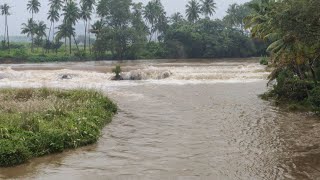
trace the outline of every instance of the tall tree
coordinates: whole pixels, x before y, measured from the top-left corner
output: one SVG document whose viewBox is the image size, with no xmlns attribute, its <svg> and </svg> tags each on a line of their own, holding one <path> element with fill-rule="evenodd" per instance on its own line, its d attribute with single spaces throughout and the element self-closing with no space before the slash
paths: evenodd
<svg viewBox="0 0 320 180">
<path fill-rule="evenodd" d="M 205 17 L 208 18 L 214 14 L 215 13 L 216 5 L 215 1 L 213 0 L 200 0 L 201 2 L 201 9 L 202 15 L 203 13 Z"/>
<path fill-rule="evenodd" d="M 84 0 L 79 1 L 81 2 L 80 7 L 81 11 L 80 13 L 80 17 L 84 22 L 85 31 L 84 34 L 85 34 L 84 41 L 84 51 L 86 51 L 87 35 L 88 21 L 91 17 L 91 13 L 92 13 L 90 9 L 88 7 L 85 2 L 87 1 Z"/>
<path fill-rule="evenodd" d="M 52 30 L 53 30 L 53 40 L 54 38 L 54 27 L 55 29 L 54 24 L 55 22 L 59 21 L 59 17 L 60 17 L 59 13 L 56 9 L 52 8 L 49 9 L 49 10 L 47 19 L 50 20 L 50 26 L 49 31 L 48 40 L 50 40 L 50 38 Z"/>
<path fill-rule="evenodd" d="M 81 5 L 81 17 L 84 21 L 85 27 L 85 36 L 84 49 L 86 52 L 87 35 L 88 33 L 89 39 L 89 49 L 91 54 L 91 41 L 90 36 L 91 18 L 94 8 L 95 3 L 96 5 L 96 1 L 94 0 L 82 0 L 80 1 Z"/>
<path fill-rule="evenodd" d="M 151 0 L 153 1 L 149 1 L 145 8 L 144 13 L 143 11 L 144 16 L 150 27 L 150 34 L 149 41 L 151 41 L 155 33 L 156 34 L 163 33 L 164 29 L 161 29 L 166 26 L 166 20 L 167 22 L 166 13 L 162 4 L 160 0 Z"/>
<path fill-rule="evenodd" d="M 41 5 L 39 1 L 40 0 L 29 0 L 27 4 L 27 10 L 32 13 L 32 17 L 31 20 L 34 21 L 34 14 L 37 14 L 39 11 L 39 7 L 40 9 Z M 34 37 L 34 33 L 32 33 L 36 30 L 33 30 L 31 34 L 31 38 L 32 42 L 31 46 L 31 50 L 33 53 Z M 31 25 L 34 25 L 34 23 L 31 23 Z M 33 29 L 35 28 L 34 26 Z"/>
<path fill-rule="evenodd" d="M 30 37 L 34 35 L 36 31 L 35 32 L 35 27 L 38 25 L 32 20 L 34 19 L 30 18 L 27 23 L 23 23 L 22 26 L 21 31 L 22 29 L 21 33 L 23 34 L 27 34 L 27 37 Z"/>
<path fill-rule="evenodd" d="M 248 3 L 247 3 L 240 5 L 239 5 L 235 3 L 230 5 L 227 11 L 227 14 L 223 19 L 226 24 L 232 27 L 239 29 L 244 32 L 245 32 L 244 23 L 244 19 L 251 14 L 252 14 L 252 10 L 249 8 Z"/>
<path fill-rule="evenodd" d="M 46 34 L 47 26 L 43 21 L 39 21 L 41 22 L 38 22 L 38 24 L 35 24 L 35 34 L 36 36 L 35 41 L 35 45 L 38 47 L 43 46 L 43 38 L 47 36 Z"/>
<path fill-rule="evenodd" d="M 183 15 L 179 12 L 177 12 L 173 14 L 170 19 L 172 21 L 170 22 L 174 24 L 177 23 L 182 22 L 184 20 Z"/>
<path fill-rule="evenodd" d="M 4 43 L 5 45 L 7 41 L 7 43 L 8 49 L 10 50 L 9 32 L 8 23 L 7 17 L 10 15 L 9 9 L 10 11 L 10 7 L 9 5 L 5 3 L 6 4 L 4 4 L 0 6 L 1 14 L 1 15 L 5 16 L 5 26 L 4 39 Z"/>
<path fill-rule="evenodd" d="M 97 39 L 94 45 L 95 52 L 102 56 L 106 51 L 112 52 L 113 58 L 119 59 L 130 58 L 136 58 L 138 54 L 144 46 L 146 39 L 146 30 L 145 25 L 142 19 L 142 3 L 132 3 L 132 0 L 100 0 L 97 7 L 97 12 L 101 20 L 96 23 L 95 30 L 92 32 L 95 32 L 97 36 Z"/>
<path fill-rule="evenodd" d="M 52 30 L 52 41 L 54 41 L 55 37 L 55 22 L 58 22 L 60 18 L 60 16 L 59 12 L 62 8 L 63 4 L 63 0 L 49 0 L 49 4 L 50 8 L 49 10 L 47 19 L 50 20 L 51 23 L 48 38 L 48 40 L 50 40 L 51 32 Z"/>
<path fill-rule="evenodd" d="M 74 27 L 78 21 L 78 20 L 80 17 L 80 10 L 77 6 L 76 2 L 72 1 L 73 0 L 68 0 L 66 4 L 63 8 L 63 17 L 64 15 L 63 23 L 64 25 L 67 29 L 69 37 L 69 49 L 70 55 L 72 52 L 72 36 L 73 38 L 78 50 L 79 50 L 78 47 L 75 37 L 75 31 Z"/>
<path fill-rule="evenodd" d="M 56 40 L 57 38 L 56 42 L 57 42 L 62 39 L 64 39 L 64 45 L 66 55 L 67 53 L 67 38 L 71 37 L 70 36 L 69 26 L 65 23 L 63 23 L 57 27 L 58 29 L 56 36 Z"/>
<path fill-rule="evenodd" d="M 194 23 L 199 19 L 201 11 L 201 7 L 198 1 L 196 0 L 190 0 L 186 6 L 186 12 L 187 18 L 190 22 Z"/>
</svg>

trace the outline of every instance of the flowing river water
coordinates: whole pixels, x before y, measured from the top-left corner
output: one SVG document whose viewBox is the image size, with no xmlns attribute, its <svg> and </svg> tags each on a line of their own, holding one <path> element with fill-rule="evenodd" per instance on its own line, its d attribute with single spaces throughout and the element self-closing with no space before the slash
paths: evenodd
<svg viewBox="0 0 320 180">
<path fill-rule="evenodd" d="M 92 88 L 103 91 L 119 105 L 119 111 L 112 123 L 105 127 L 102 137 L 97 144 L 57 154 L 34 159 L 23 165 L 11 168 L 0 168 L 0 179 L 151 179 L 271 179 L 320 179 L 320 119 L 310 114 L 287 112 L 269 102 L 261 100 L 258 95 L 266 91 L 266 79 L 268 72 L 253 59 L 225 59 L 223 60 L 187 60 L 129 61 L 121 62 L 123 70 L 124 81 L 111 81 L 112 75 L 111 70 L 117 62 L 102 62 L 43 64 L 0 65 L 0 87 L 37 87 L 72 88 Z"/>
</svg>

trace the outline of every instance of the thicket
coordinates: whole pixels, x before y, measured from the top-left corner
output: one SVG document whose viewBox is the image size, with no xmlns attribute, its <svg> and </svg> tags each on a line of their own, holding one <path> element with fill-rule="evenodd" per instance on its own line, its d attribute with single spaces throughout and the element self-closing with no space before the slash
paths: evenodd
<svg viewBox="0 0 320 180">
<path fill-rule="evenodd" d="M 300 109 L 313 110 L 319 113 L 320 105 L 319 103 L 320 99 L 319 83 L 320 67 L 320 32 L 319 28 L 320 24 L 320 14 L 317 10 L 320 6 L 320 1 L 316 0 L 288 0 L 284 1 L 266 0 L 253 0 L 247 5 L 252 9 L 252 13 L 245 18 L 246 28 L 251 28 L 251 33 L 254 38 L 259 38 L 270 43 L 267 50 L 270 55 L 270 66 L 274 69 L 269 77 L 271 82 L 273 81 L 274 85 L 270 92 L 262 96 L 265 97 L 272 97 L 282 104 L 289 104 L 290 109 Z"/>
</svg>

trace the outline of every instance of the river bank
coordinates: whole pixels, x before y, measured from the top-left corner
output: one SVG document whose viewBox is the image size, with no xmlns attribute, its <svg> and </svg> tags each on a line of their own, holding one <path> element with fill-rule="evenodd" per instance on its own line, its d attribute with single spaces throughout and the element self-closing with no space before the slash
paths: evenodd
<svg viewBox="0 0 320 180">
<path fill-rule="evenodd" d="M 64 151 L 66 149 L 75 148 L 94 143 L 97 141 L 101 134 L 101 130 L 107 123 L 111 122 L 112 117 L 117 111 L 116 105 L 103 95 L 95 91 L 81 90 L 64 90 L 42 89 L 0 89 L 0 114 L 0 166 L 14 166 L 26 162 L 31 158 Z"/>
</svg>

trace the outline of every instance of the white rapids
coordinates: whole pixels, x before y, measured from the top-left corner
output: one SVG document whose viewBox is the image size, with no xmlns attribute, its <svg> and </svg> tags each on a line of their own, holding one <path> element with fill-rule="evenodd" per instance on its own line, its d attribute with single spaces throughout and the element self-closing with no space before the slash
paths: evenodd
<svg viewBox="0 0 320 180">
<path fill-rule="evenodd" d="M 112 70 L 114 63 L 105 62 L 87 63 L 75 63 L 69 64 L 65 63 L 49 64 L 44 68 L 45 64 L 13 65 L 4 65 L 0 66 L 0 87 L 42 87 L 79 88 L 91 88 L 104 89 L 109 87 L 133 85 L 140 85 L 146 83 L 173 84 L 187 84 L 210 83 L 227 83 L 254 82 L 266 79 L 268 72 L 265 71 L 265 67 L 258 64 L 257 61 L 251 60 L 244 62 L 224 62 L 222 61 L 206 63 L 174 62 L 161 63 L 156 61 L 132 65 L 131 63 L 123 62 L 121 66 L 123 70 L 122 75 L 125 81 L 111 81 L 113 75 Z"/>
</svg>

